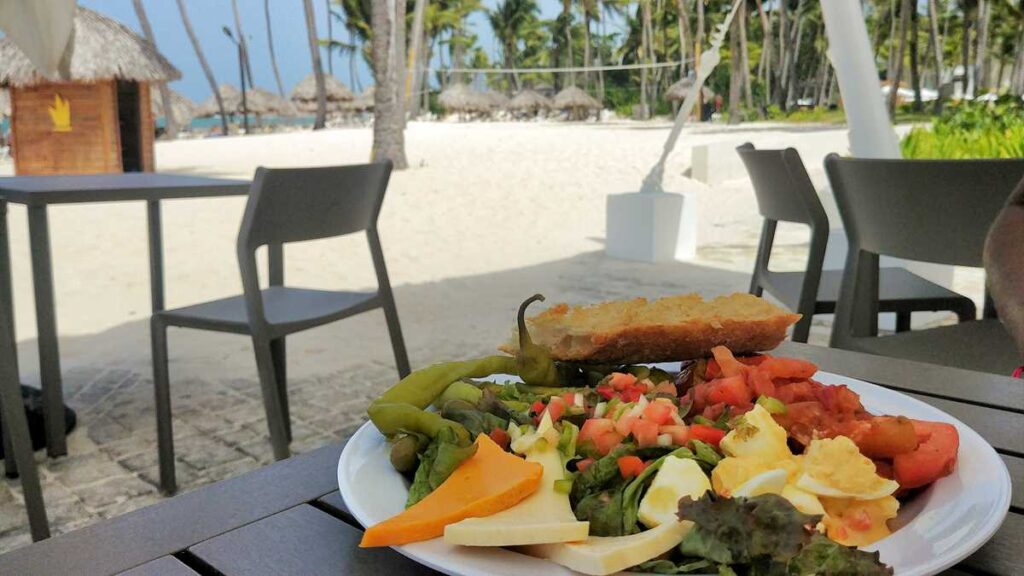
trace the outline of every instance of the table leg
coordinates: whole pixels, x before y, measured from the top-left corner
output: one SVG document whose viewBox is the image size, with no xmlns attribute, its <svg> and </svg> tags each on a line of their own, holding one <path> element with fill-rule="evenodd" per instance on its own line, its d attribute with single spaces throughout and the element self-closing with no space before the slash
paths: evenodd
<svg viewBox="0 0 1024 576">
<path fill-rule="evenodd" d="M 67 455 L 65 420 L 55 309 L 54 291 L 47 209 L 45 206 L 29 206 L 28 211 L 29 234 L 37 323 L 40 370 L 43 398 L 43 406 L 48 455 L 52 457 Z"/>
<path fill-rule="evenodd" d="M 163 310 L 165 305 L 164 294 L 163 261 L 162 236 L 161 210 L 159 200 L 148 200 L 147 204 L 150 259 L 151 300 L 153 313 Z"/>
<path fill-rule="evenodd" d="M 7 227 L 7 202 L 0 200 L 0 304 L 4 309 L 0 314 L 5 313 L 10 323 L 10 339 L 14 347 L 16 340 L 14 322 L 13 293 L 11 274 L 11 263 L 9 251 L 9 243 Z M 7 422 L 3 420 L 1 433 L 3 437 L 4 460 L 5 474 L 8 478 L 14 478 L 18 475 L 17 466 Z M 17 375 L 17 354 L 16 350 L 12 357 L 15 364 L 14 371 Z"/>
</svg>

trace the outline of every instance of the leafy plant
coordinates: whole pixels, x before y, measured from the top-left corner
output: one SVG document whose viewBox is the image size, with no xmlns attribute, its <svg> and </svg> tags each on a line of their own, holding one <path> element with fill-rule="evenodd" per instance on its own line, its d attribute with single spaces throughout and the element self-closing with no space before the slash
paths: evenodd
<svg viewBox="0 0 1024 576">
<path fill-rule="evenodd" d="M 901 148 L 905 158 L 928 159 L 1012 158 L 1024 157 L 1024 103 L 1017 97 L 1005 96 L 994 102 L 967 102 L 951 106 L 928 127 L 916 127 L 901 140 Z"/>
</svg>

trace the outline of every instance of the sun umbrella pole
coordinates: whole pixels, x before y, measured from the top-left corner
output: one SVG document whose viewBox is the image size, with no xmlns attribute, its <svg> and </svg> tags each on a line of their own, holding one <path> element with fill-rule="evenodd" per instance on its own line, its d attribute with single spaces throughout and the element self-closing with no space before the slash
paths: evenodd
<svg viewBox="0 0 1024 576">
<path fill-rule="evenodd" d="M 698 100 L 701 91 L 707 79 L 720 61 L 720 50 L 727 32 L 742 0 L 736 0 L 733 4 L 730 12 L 712 35 L 710 47 L 700 55 L 696 79 L 678 111 L 674 124 L 658 161 L 644 179 L 640 189 L 642 193 L 652 193 L 663 192 L 663 180 L 665 165 L 677 142 L 680 134 Z"/>
</svg>

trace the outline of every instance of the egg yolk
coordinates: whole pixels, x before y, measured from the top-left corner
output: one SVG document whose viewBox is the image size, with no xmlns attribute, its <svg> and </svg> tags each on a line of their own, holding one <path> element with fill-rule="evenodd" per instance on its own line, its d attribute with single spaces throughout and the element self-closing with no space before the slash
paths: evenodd
<svg viewBox="0 0 1024 576">
<path fill-rule="evenodd" d="M 874 464 L 871 460 L 861 454 L 856 445 L 847 437 L 839 436 L 832 439 L 820 439 L 812 441 L 805 452 L 802 464 L 804 472 L 820 483 L 851 496 L 860 494 L 885 493 L 891 494 L 896 488 L 895 484 L 878 475 Z"/>
</svg>

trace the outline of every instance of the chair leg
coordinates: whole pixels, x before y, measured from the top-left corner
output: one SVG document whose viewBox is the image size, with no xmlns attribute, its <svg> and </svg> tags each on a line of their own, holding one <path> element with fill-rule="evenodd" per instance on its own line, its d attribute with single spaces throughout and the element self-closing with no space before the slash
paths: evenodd
<svg viewBox="0 0 1024 576">
<path fill-rule="evenodd" d="M 797 323 L 794 327 L 792 335 L 792 342 L 806 343 L 808 340 L 811 326 L 813 318 L 813 314 L 803 314 L 802 318 Z"/>
<path fill-rule="evenodd" d="M 290 412 L 288 398 L 286 341 L 284 336 L 270 341 L 270 347 L 273 360 L 278 397 L 284 421 L 285 433 L 288 442 L 292 442 L 292 429 L 290 419 Z"/>
<path fill-rule="evenodd" d="M 167 333 L 167 326 L 155 317 L 151 322 L 151 337 L 158 447 L 160 475 L 160 489 L 163 494 L 170 495 L 177 491 L 175 467 L 169 375 Z"/>
<path fill-rule="evenodd" d="M 271 343 L 266 339 L 254 336 L 253 341 L 260 383 L 268 425 L 271 443 L 275 459 L 280 460 L 290 457 L 290 453 L 276 378 Z"/>
<path fill-rule="evenodd" d="M 0 418 L 0 435 L 2 435 L 3 442 L 5 475 L 7 478 L 14 479 L 18 477 L 18 472 L 16 460 L 7 421 L 4 419 Z"/>
<path fill-rule="evenodd" d="M 385 315 L 397 367 L 400 378 L 404 378 L 410 374 L 410 366 L 402 333 L 398 314 L 392 293 L 388 290 L 382 290 L 382 305 Z"/>
<path fill-rule="evenodd" d="M 911 311 L 900 311 L 896 313 L 896 321 L 895 330 L 897 333 L 910 331 L 911 327 Z"/>
<path fill-rule="evenodd" d="M 13 375 L 10 382 L 0 381 L 0 407 L 6 435 L 10 440 L 11 451 L 16 459 L 29 520 L 31 535 L 34 542 L 50 537 L 49 526 L 41 487 L 34 459 L 27 422 L 20 391 L 20 385 L 17 381 L 17 376 Z M 0 379 L 10 377 L 11 367 L 5 367 L 7 374 L 0 374 Z"/>
<path fill-rule="evenodd" d="M 958 316 L 958 322 L 972 321 L 977 319 L 977 309 L 973 302 L 968 300 L 968 301 L 960 304 L 951 310 Z M 996 314 L 989 315 L 988 302 L 986 302 L 986 307 L 983 318 L 986 319 L 993 318 L 997 318 Z"/>
</svg>

